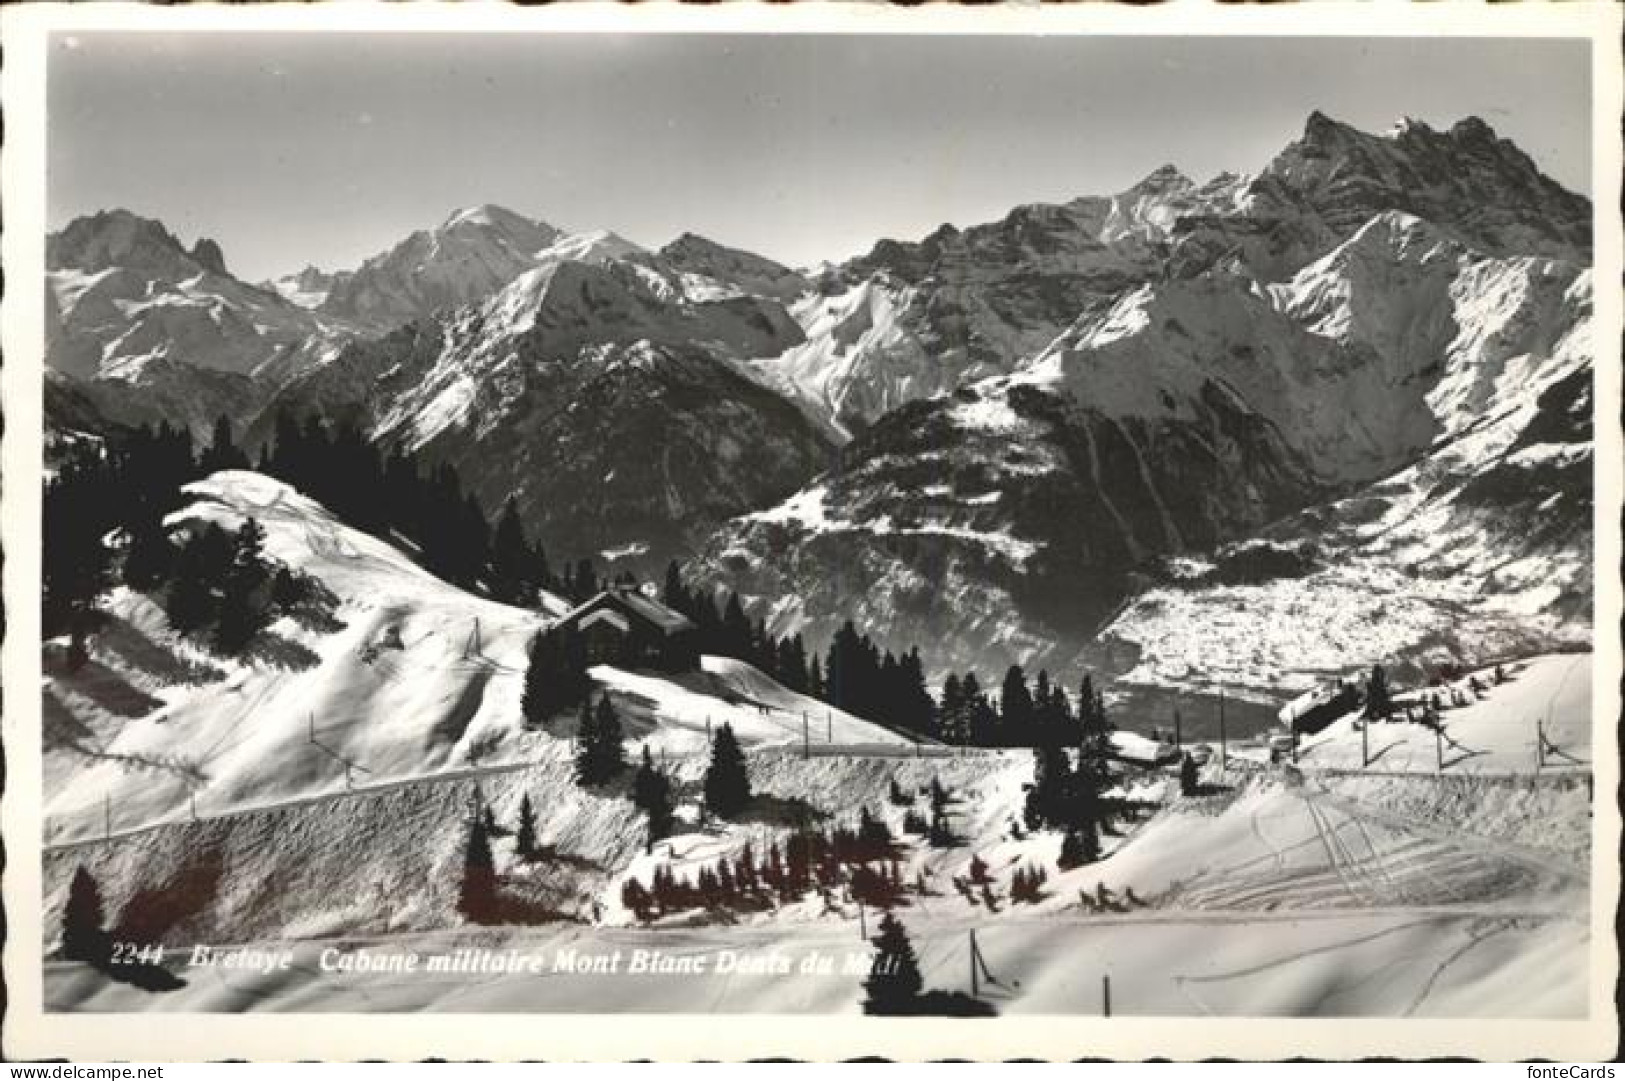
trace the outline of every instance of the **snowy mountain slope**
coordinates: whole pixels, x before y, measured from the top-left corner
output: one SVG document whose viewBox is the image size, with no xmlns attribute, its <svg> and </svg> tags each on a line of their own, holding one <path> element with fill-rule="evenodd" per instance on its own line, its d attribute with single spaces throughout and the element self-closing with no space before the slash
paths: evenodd
<svg viewBox="0 0 1625 1081">
<path fill-rule="evenodd" d="M 1541 771 L 1558 773 L 1589 768 L 1592 743 L 1591 710 L 1594 656 L 1588 653 L 1539 657 L 1503 666 L 1508 682 L 1496 684 L 1492 667 L 1469 673 L 1437 690 L 1445 709 L 1441 711 L 1443 759 L 1452 773 L 1497 773 Z M 1424 726 L 1397 721 L 1373 723 L 1367 736 L 1374 767 L 1386 771 L 1434 771 L 1440 756 L 1433 732 Z M 1346 716 L 1300 744 L 1299 761 L 1305 769 L 1362 767 L 1361 737 L 1355 716 Z M 1399 707 L 1420 706 L 1430 693 L 1422 689 L 1397 698 Z M 1548 746 L 1543 760 L 1537 756 L 1537 724 Z M 1458 707 L 1451 704 L 1451 691 L 1461 692 L 1468 704 Z M 1469 680 L 1476 680 L 1483 692 L 1473 692 Z"/>
<path fill-rule="evenodd" d="M 642 262 L 614 258 L 597 262 L 569 259 L 525 272 L 492 297 L 354 346 L 332 363 L 290 383 L 263 411 L 250 439 L 265 435 L 277 408 L 353 417 L 378 439 L 403 441 L 433 459 L 451 461 L 486 506 L 496 508 L 513 494 L 533 536 L 539 534 L 551 552 L 571 557 L 640 544 L 652 566 L 687 548 L 727 516 L 786 495 L 825 464 L 830 442 L 796 407 L 742 372 L 742 361 L 801 340 L 796 324 L 776 301 L 746 296 L 690 301 Z"/>
<path fill-rule="evenodd" d="M 1589 621 L 1591 272 L 1549 257 L 1490 257 L 1415 216 L 1384 211 L 1288 280 L 1268 286 L 1225 270 L 1155 282 L 1086 305 L 1073 324 L 1014 372 L 895 410 L 843 450 L 840 466 L 779 506 L 731 522 L 707 548 L 708 563 L 787 627 L 804 621 L 819 634 L 856 615 L 895 647 L 930 640 L 953 659 L 939 664 L 1070 663 L 1109 619 L 1112 624 L 1095 656 L 1150 686 L 1207 687 L 1226 680 L 1268 698 L 1276 683 L 1339 655 L 1347 666 L 1424 651 L 1471 660 L 1476 649 L 1547 648 L 1576 640 Z M 1157 563 L 1163 556 L 1203 556 L 1266 526 L 1269 542 L 1316 553 L 1309 566 L 1265 580 L 1205 584 Z M 1313 646 L 1304 642 L 1303 614 L 1322 604 L 1342 617 Z M 906 336 L 893 308 L 878 326 L 895 341 Z M 824 331 L 784 357 L 816 356 Z M 1083 492 L 1035 479 L 1048 473 Z M 1204 628 L 1230 628 L 1218 643 Z"/>
<path fill-rule="evenodd" d="M 76 673 L 63 667 L 59 643 L 47 646 L 46 726 L 47 836 L 55 841 L 186 818 L 194 806 L 201 816 L 344 791 L 348 782 L 362 787 L 566 755 L 574 720 L 562 718 L 558 736 L 522 726 L 519 699 L 529 641 L 546 620 L 567 610 L 565 601 L 545 595 L 543 612 L 523 611 L 479 599 L 440 581 L 418 567 L 402 548 L 344 526 L 318 505 L 277 481 L 249 472 L 222 472 L 187 488 L 194 501 L 169 519 L 175 531 L 209 520 L 234 529 L 249 515 L 264 526 L 266 555 L 314 576 L 337 600 L 326 617 L 280 618 L 245 660 L 224 659 L 175 634 L 153 599 L 121 588 L 110 600 L 110 625 L 92 640 L 92 662 Z M 790 742 L 782 725 L 759 719 L 757 701 L 777 715 L 807 704 L 747 665 L 707 658 L 708 678 L 692 685 L 601 669 L 603 687 L 628 708 L 629 728 L 656 749 L 694 750 L 694 711 L 739 721 L 742 743 Z M 896 742 L 886 730 L 842 716 L 845 738 L 867 743 Z"/>
<path fill-rule="evenodd" d="M 1179 572 L 1129 605 L 1103 634 L 1108 648 L 1126 644 L 1134 656 L 1129 681 L 1177 689 L 1221 683 L 1268 696 L 1321 672 L 1335 674 L 1376 663 L 1469 662 L 1587 644 L 1591 637 L 1593 516 L 1592 346 L 1589 273 L 1537 260 L 1469 264 L 1451 286 L 1488 281 L 1492 287 L 1455 303 L 1459 329 L 1431 365 L 1435 380 L 1424 398 L 1441 435 L 1414 463 L 1342 499 L 1329 501 L 1277 522 L 1265 534 L 1271 544 L 1314 551 L 1314 558 L 1296 574 L 1217 585 Z"/>
<path fill-rule="evenodd" d="M 823 744 L 910 747 L 912 742 L 883 728 L 785 688 L 750 665 L 730 658 L 704 657 L 701 672 L 680 674 L 670 678 L 627 672 L 608 666 L 595 667 L 591 673 L 596 684 L 611 693 L 633 742 L 642 730 L 658 728 L 658 746 L 674 752 L 704 753 L 711 733 L 728 723 L 742 743 L 749 745 L 802 744 L 803 738 Z"/>
<path fill-rule="evenodd" d="M 1210 770 L 1204 795 L 1168 799 L 1146 823 L 1113 840 L 1104 861 L 1052 875 L 1037 905 L 1008 904 L 1009 881 L 1017 867 L 1054 866 L 1055 834 L 1011 835 L 1031 758 L 1011 752 L 939 760 L 811 758 L 769 749 L 749 756 L 754 783 L 787 805 L 829 808 L 847 825 L 860 804 L 893 821 L 900 811 L 883 800 L 893 780 L 918 802 L 934 776 L 956 794 L 949 813 L 965 847 L 904 846 L 903 878 L 925 877 L 932 892 L 899 908 L 930 986 L 966 991 L 969 929 L 998 983 L 981 989 L 1006 1014 L 1098 1010 L 1099 970 L 1112 974 L 1115 1013 L 1164 1015 L 1466 1016 L 1487 1013 L 1570 1017 L 1582 1008 L 1586 950 L 1587 787 L 1578 776 L 1523 778 L 1300 775 Z M 156 1000 L 169 1009 L 494 1009 L 567 1012 L 611 993 L 623 1009 L 855 1011 L 861 970 L 823 977 L 753 977 L 748 971 L 636 977 L 623 969 L 634 948 L 681 958 L 851 952 L 866 960 L 855 906 L 836 895 L 827 906 L 813 895 L 770 910 L 646 928 L 628 926 L 617 901 L 620 881 L 663 864 L 687 871 L 784 835 L 785 823 L 770 818 L 676 836 L 646 855 L 628 800 L 575 789 L 552 762 L 477 779 L 452 779 L 157 830 L 111 844 L 91 842 L 46 854 L 46 910 L 59 908 L 74 867 L 84 863 L 107 887 L 109 913 L 140 912 L 139 894 L 185 896 L 158 931 L 167 942 L 291 944 L 297 959 L 290 974 L 188 972 L 189 987 Z M 511 837 L 495 843 L 502 889 L 566 921 L 476 930 L 460 923 L 453 911 L 468 807 L 489 803 L 500 824 L 511 824 L 523 795 L 541 810 L 540 839 L 552 854 L 530 866 L 513 859 Z M 623 952 L 622 972 L 598 975 L 551 970 L 549 977 L 316 972 L 320 950 L 445 953 L 470 945 L 553 958 Z M 46 975 L 50 1001 L 96 1010 L 128 1008 L 127 992 L 59 963 Z M 951 886 L 977 855 L 987 866 L 995 908 L 967 900 Z M 1079 899 L 1105 889 L 1118 905 L 1132 892 L 1148 906 L 1094 914 Z M 682 756 L 668 763 L 686 791 L 698 779 L 701 762 Z M 1560 724 L 1586 704 L 1571 695 L 1553 714 Z M 1081 979 L 1078 958 L 1094 959 Z"/>
<path fill-rule="evenodd" d="M 689 286 L 684 291 L 701 300 L 707 290 L 718 296 L 727 292 L 767 297 L 787 303 L 811 290 L 811 283 L 799 273 L 754 253 L 728 247 L 692 233 L 685 233 L 660 249 L 655 263 L 663 269 L 676 272 Z"/>
<path fill-rule="evenodd" d="M 387 251 L 375 255 L 331 285 L 319 307 L 323 312 L 380 333 L 443 308 L 454 307 L 487 297 L 546 257 L 541 254 L 565 236 L 559 229 L 494 205 L 482 205 L 457 210 L 436 228 L 416 231 Z"/>
<path fill-rule="evenodd" d="M 347 278 L 350 272 L 343 271 L 332 273 L 325 272 L 314 266 L 307 266 L 303 270 L 261 283 L 262 287 L 274 291 L 293 304 L 306 309 L 316 309 L 320 307 L 338 284 Z"/>
<path fill-rule="evenodd" d="M 1365 134 L 1316 112 L 1306 122 L 1304 133 L 1255 176 L 1220 175 L 1200 186 L 1167 165 L 1120 194 L 1017 208 L 1002 220 L 959 230 L 946 224 L 917 243 L 888 240 L 820 278 L 820 292 L 839 299 L 875 280 L 893 280 L 889 333 L 859 342 L 836 312 L 851 299 L 812 307 L 803 319 L 811 345 L 784 357 L 777 374 L 848 429 L 868 423 L 902 402 L 933 395 L 967 380 L 1010 370 L 1047 345 L 1086 309 L 1143 286 L 1220 271 L 1268 282 L 1284 281 L 1385 213 L 1398 212 L 1427 220 L 1442 234 L 1497 259 L 1532 257 L 1585 265 L 1590 259 L 1590 203 L 1545 177 L 1529 158 L 1474 117 L 1441 132 L 1411 121 L 1383 135 Z"/>
<path fill-rule="evenodd" d="M 842 450 L 841 464 L 777 507 L 735 519 L 713 537 L 703 556 L 707 572 L 729 581 L 782 631 L 801 629 L 818 639 L 852 617 L 893 650 L 927 642 L 933 668 L 999 670 L 1014 661 L 1056 669 L 1076 662 L 1079 649 L 1135 587 L 1140 566 L 1154 555 L 1219 544 L 1303 505 L 1316 490 L 1306 470 L 1272 427 L 1211 384 L 1193 399 L 1188 419 L 1114 417 L 1081 400 L 1008 378 L 996 378 L 894 411 Z"/>
<path fill-rule="evenodd" d="M 79 219 L 47 239 L 47 365 L 74 377 L 88 379 L 119 372 L 128 374 L 155 360 L 247 376 L 264 367 L 316 363 L 333 353 L 350 331 L 341 321 L 318 317 L 273 292 L 237 280 L 227 270 L 218 246 L 204 238 L 188 251 L 161 224 L 118 209 Z"/>
</svg>

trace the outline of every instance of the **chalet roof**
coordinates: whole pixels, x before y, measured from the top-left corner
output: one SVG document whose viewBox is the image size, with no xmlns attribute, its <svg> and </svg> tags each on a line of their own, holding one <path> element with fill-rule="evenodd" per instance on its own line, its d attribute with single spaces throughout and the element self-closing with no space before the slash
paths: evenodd
<svg viewBox="0 0 1625 1081">
<path fill-rule="evenodd" d="M 695 629 L 696 625 L 684 615 L 637 590 L 625 589 L 612 589 L 598 594 L 561 617 L 560 624 L 572 623 L 590 612 L 607 606 L 621 609 L 650 624 L 663 634 L 669 635 Z"/>
</svg>

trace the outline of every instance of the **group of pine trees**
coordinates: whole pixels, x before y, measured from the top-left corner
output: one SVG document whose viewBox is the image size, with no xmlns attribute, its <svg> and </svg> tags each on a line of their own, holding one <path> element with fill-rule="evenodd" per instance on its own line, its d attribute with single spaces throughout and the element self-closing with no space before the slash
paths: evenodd
<svg viewBox="0 0 1625 1081">
<path fill-rule="evenodd" d="M 208 535 L 175 545 L 163 518 L 183 504 L 182 486 L 216 471 L 253 467 L 313 497 L 354 528 L 409 541 L 426 567 L 451 582 L 509 604 L 534 606 L 542 589 L 554 589 L 575 600 L 585 600 L 604 585 L 590 560 L 580 560 L 556 576 L 540 543 L 527 538 L 514 499 L 507 500 L 494 527 L 451 465 L 426 466 L 401 445 L 383 451 L 350 422 L 329 423 L 315 415 L 300 421 L 284 410 L 276 416 L 270 438 L 256 462 L 236 443 L 229 420 L 220 417 L 206 446 L 197 449 L 188 433 L 167 424 L 115 431 L 101 441 L 74 444 L 44 486 L 43 513 L 42 611 L 46 636 L 69 635 L 73 664 L 84 661 L 86 639 L 103 624 L 98 602 L 112 586 L 122 583 L 146 592 L 172 586 L 181 621 L 191 630 L 207 629 L 221 649 L 237 653 L 276 608 L 298 604 L 295 593 L 306 586 L 293 573 L 259 575 L 253 561 L 222 559 L 221 537 Z M 234 575 L 219 573 L 223 562 L 235 563 Z"/>
<path fill-rule="evenodd" d="M 199 476 L 189 435 L 166 424 L 132 430 L 100 443 L 84 442 L 72 446 L 44 486 L 42 512 L 42 618 L 45 637 L 68 635 L 75 665 L 85 658 L 86 638 L 101 627 L 100 597 L 120 580 L 129 561 L 117 559 L 117 546 L 107 540 L 122 535 L 138 553 L 134 559 L 138 576 L 143 573 L 141 561 L 158 550 L 158 540 L 165 537 L 163 518 L 182 504 L 181 487 Z"/>
<path fill-rule="evenodd" d="M 575 743 L 575 774 L 578 784 L 587 787 L 602 785 L 616 778 L 627 768 L 624 746 L 624 732 L 617 712 L 607 695 L 601 695 L 595 708 L 588 698 L 582 702 Z"/>
<path fill-rule="evenodd" d="M 582 787 L 597 787 L 613 781 L 627 770 L 624 744 L 625 734 L 619 715 L 607 693 L 594 706 L 589 699 L 583 699 L 575 742 L 575 779 Z M 730 724 L 722 724 L 711 741 L 710 758 L 702 784 L 704 811 L 719 818 L 734 819 L 749 807 L 753 797 L 745 755 Z M 675 817 L 675 783 L 671 777 L 655 767 L 647 745 L 632 783 L 632 801 L 648 818 L 648 845 L 670 834 Z"/>
<path fill-rule="evenodd" d="M 206 471 L 241 467 L 247 461 L 231 442 L 229 425 L 217 426 L 214 441 L 195 459 L 188 435 L 166 425 L 132 430 L 99 446 L 85 444 L 71 453 L 44 489 L 43 601 L 45 635 L 70 635 L 70 663 L 76 666 L 86 658 L 85 638 L 100 627 L 99 598 L 116 583 L 157 596 L 177 631 L 205 639 L 220 653 L 239 655 L 277 615 L 297 612 L 318 594 L 314 581 L 266 556 L 264 529 L 251 517 L 231 531 L 212 521 L 174 535 L 164 518 L 182 504 L 182 487 Z"/>
<path fill-rule="evenodd" d="M 483 809 L 474 809 L 470 816 L 456 909 L 469 921 L 482 924 L 494 924 L 518 913 L 519 907 L 501 895 L 492 841 L 511 834 L 497 822 L 493 809 L 487 804 Z M 514 854 L 520 861 L 528 863 L 541 859 L 544 853 L 538 839 L 536 814 L 529 793 L 521 797 L 514 837 Z"/>
<path fill-rule="evenodd" d="M 1063 871 L 1101 858 L 1100 836 L 1121 808 L 1119 801 L 1105 795 L 1112 784 L 1112 726 L 1105 712 L 1103 698 L 1086 676 L 1079 697 L 1082 708 L 1075 719 L 1062 708 L 1056 714 L 1065 721 L 1041 727 L 1041 738 L 1034 750 L 1034 779 L 1029 788 L 1023 814 L 1028 829 L 1053 828 L 1065 831 L 1058 865 Z M 1065 695 L 1059 695 L 1059 704 L 1065 706 Z M 1075 747 L 1075 762 L 1068 746 Z"/>
<path fill-rule="evenodd" d="M 816 890 L 828 897 L 843 887 L 854 901 L 885 909 L 902 903 L 906 893 L 897 846 L 886 823 L 862 808 L 856 828 L 839 827 L 828 830 L 802 829 L 788 836 L 782 845 L 774 840 L 760 856 L 748 842 L 737 858 L 723 857 L 698 869 L 692 877 L 662 865 L 647 884 L 632 876 L 622 887 L 622 903 L 642 921 L 686 910 L 756 910 L 791 903 Z"/>
<path fill-rule="evenodd" d="M 484 508 L 464 487 L 456 467 L 443 463 L 428 468 L 400 443 L 385 451 L 348 420 L 330 423 L 314 413 L 301 421 L 284 409 L 274 419 L 271 439 L 256 467 L 317 500 L 355 528 L 385 536 L 393 532 L 416 545 L 423 565 L 446 580 L 506 603 L 534 606 L 540 590 L 558 586 L 542 544 L 527 537 L 513 498 L 506 501 L 494 529 Z"/>
</svg>

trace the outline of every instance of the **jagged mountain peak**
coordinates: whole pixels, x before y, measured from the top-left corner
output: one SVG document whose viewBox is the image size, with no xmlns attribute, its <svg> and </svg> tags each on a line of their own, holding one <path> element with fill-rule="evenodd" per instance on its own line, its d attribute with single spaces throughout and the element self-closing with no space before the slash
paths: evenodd
<svg viewBox="0 0 1625 1081">
<path fill-rule="evenodd" d="M 47 237 L 47 268 L 51 270 L 76 270 L 89 273 L 118 268 L 169 279 L 194 275 L 202 266 L 194 253 L 187 250 L 162 222 L 121 208 L 115 208 L 76 218 L 60 231 Z"/>
<path fill-rule="evenodd" d="M 1174 190 L 1192 189 L 1196 186 L 1193 181 L 1176 166 L 1169 163 L 1157 168 L 1130 188 L 1129 192 L 1158 192 Z"/>
<path fill-rule="evenodd" d="M 755 253 L 725 245 L 691 232 L 685 232 L 657 252 L 658 261 L 685 278 L 688 292 L 715 295 L 726 292 L 738 292 L 787 300 L 809 291 L 813 287 L 805 276 L 772 260 Z"/>
</svg>

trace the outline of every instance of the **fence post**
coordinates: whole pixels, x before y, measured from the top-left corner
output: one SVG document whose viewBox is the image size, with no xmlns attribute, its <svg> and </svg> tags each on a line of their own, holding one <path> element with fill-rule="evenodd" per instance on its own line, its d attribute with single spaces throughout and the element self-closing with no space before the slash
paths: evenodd
<svg viewBox="0 0 1625 1081">
<path fill-rule="evenodd" d="M 1107 1018 L 1111 1017 L 1112 1013 L 1111 986 L 1109 973 L 1102 976 L 1103 1016 Z"/>
</svg>

